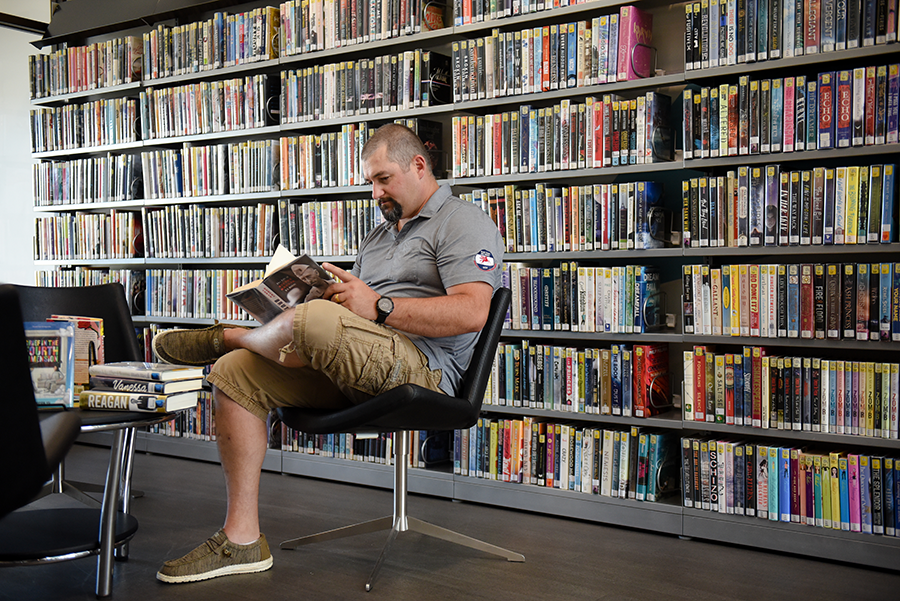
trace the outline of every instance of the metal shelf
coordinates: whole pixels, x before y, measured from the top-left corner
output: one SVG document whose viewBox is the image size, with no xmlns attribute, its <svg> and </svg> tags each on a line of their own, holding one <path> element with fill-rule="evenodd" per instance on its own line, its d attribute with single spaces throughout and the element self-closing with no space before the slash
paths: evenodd
<svg viewBox="0 0 900 601">
<path fill-rule="evenodd" d="M 890 44 L 836 51 L 832 52 L 807 54 L 800 56 L 727 66 L 695 70 L 687 70 L 684 74 L 684 79 L 688 82 L 701 82 L 708 79 L 716 79 L 728 76 L 737 76 L 765 71 L 783 70 L 811 65 L 821 65 L 832 64 L 838 61 L 851 60 L 886 55 L 893 55 L 897 50 L 896 46 Z"/>
<path fill-rule="evenodd" d="M 900 565 L 900 538 L 849 532 L 766 520 L 738 515 L 723 515 L 715 512 L 683 508 L 683 536 L 717 541 L 803 555 L 815 558 L 843 561 L 884 569 L 897 570 Z"/>
<path fill-rule="evenodd" d="M 879 448 L 900 450 L 900 440 L 879 438 L 864 436 L 793 430 L 765 429 L 746 426 L 738 426 L 707 422 L 691 421 L 682 421 L 681 426 L 685 431 L 715 432 L 743 436 L 750 436 L 785 440 L 804 441 L 832 444 Z"/>
<path fill-rule="evenodd" d="M 680 343 L 684 341 L 681 333 L 651 332 L 639 334 L 618 334 L 591 332 L 575 332 L 559 330 L 546 331 L 538 330 L 525 330 L 503 329 L 500 336 L 504 339 L 516 338 L 584 341 L 637 342 L 661 342 Z"/>
<path fill-rule="evenodd" d="M 139 90 L 141 87 L 141 81 L 136 81 L 118 85 L 106 87 L 100 87 L 71 93 L 31 99 L 31 104 L 37 106 L 49 106 L 68 103 L 72 100 L 88 99 L 87 100 L 117 95 L 130 90 Z"/>
<path fill-rule="evenodd" d="M 682 507 L 664 502 L 653 503 L 641 502 L 528 485 L 502 482 L 469 477 L 455 476 L 454 481 L 454 499 L 542 513 L 554 516 L 588 520 L 672 534 L 682 534 Z"/>
<path fill-rule="evenodd" d="M 489 185 L 494 186 L 506 184 L 521 184 L 527 182 L 536 182 L 583 179 L 588 178 L 597 181 L 601 178 L 609 178 L 609 182 L 618 175 L 646 175 L 650 172 L 673 171 L 679 171 L 684 168 L 682 160 L 664 162 L 627 165 L 598 168 L 561 170 L 538 172 L 516 173 L 497 175 L 486 177 L 469 177 L 450 180 L 452 185 L 468 186 L 483 185 Z"/>
<path fill-rule="evenodd" d="M 785 246 L 714 247 L 688 248 L 683 249 L 684 256 L 694 257 L 717 256 L 766 256 L 825 255 L 829 256 L 851 254 L 857 255 L 876 254 L 891 254 L 900 253 L 900 244 L 896 243 L 888 244 L 820 245 Z"/>
<path fill-rule="evenodd" d="M 503 257 L 506 262 L 514 262 L 525 261 L 529 262 L 540 261 L 571 260 L 628 260 L 645 258 L 676 257 L 682 257 L 682 248 L 660 248 L 656 249 L 605 250 L 577 251 L 506 253 Z"/>
<path fill-rule="evenodd" d="M 549 100 L 579 98 L 594 95 L 625 92 L 635 92 L 643 90 L 654 90 L 670 86 L 681 85 L 685 83 L 682 72 L 640 79 L 599 84 L 588 86 L 563 88 L 555 90 L 536 92 L 528 94 L 510 95 L 476 100 L 472 100 L 453 103 L 454 111 L 463 112 L 487 108 L 493 110 L 500 106 L 527 104 L 532 101 L 536 100 L 542 103 Z"/>
<path fill-rule="evenodd" d="M 615 424 L 629 427 L 634 426 L 653 428 L 681 429 L 683 424 L 678 410 L 670 411 L 660 415 L 648 418 L 634 417 L 627 417 L 612 415 L 602 415 L 521 407 L 488 404 L 484 404 L 481 412 L 521 416 L 529 416 L 549 420 L 575 421 L 587 423 L 602 423 Z"/>
<path fill-rule="evenodd" d="M 825 339 L 775 338 L 713 336 L 684 334 L 682 337 L 684 342 L 688 344 L 703 344 L 780 347 L 810 347 L 818 349 L 836 349 L 853 350 L 890 351 L 895 352 L 900 351 L 900 342 L 884 341 L 868 341 Z"/>
<path fill-rule="evenodd" d="M 781 164 L 789 162 L 804 161 L 819 162 L 834 159 L 875 156 L 882 156 L 900 152 L 900 144 L 889 144 L 860 146 L 822 150 L 813 150 L 794 152 L 735 156 L 711 158 L 687 159 L 683 161 L 683 168 L 698 171 L 702 171 L 720 167 L 729 167 L 756 164 Z"/>
</svg>

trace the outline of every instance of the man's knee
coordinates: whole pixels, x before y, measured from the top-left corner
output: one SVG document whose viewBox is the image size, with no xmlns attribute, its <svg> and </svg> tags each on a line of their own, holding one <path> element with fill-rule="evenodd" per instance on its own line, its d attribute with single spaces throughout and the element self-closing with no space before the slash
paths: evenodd
<svg viewBox="0 0 900 601">
<path fill-rule="evenodd" d="M 334 342 L 338 332 L 341 321 L 341 314 L 348 311 L 337 304 L 323 299 L 317 299 L 296 307 L 294 323 L 294 339 L 298 346 L 321 350 L 329 348 Z"/>
</svg>

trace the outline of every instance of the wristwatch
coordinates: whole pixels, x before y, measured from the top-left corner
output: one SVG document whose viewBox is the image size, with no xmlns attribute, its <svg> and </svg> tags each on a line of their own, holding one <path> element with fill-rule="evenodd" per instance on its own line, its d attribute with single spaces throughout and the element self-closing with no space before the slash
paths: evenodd
<svg viewBox="0 0 900 601">
<path fill-rule="evenodd" d="M 374 323 L 383 324 L 394 309 L 394 304 L 392 299 L 385 296 L 381 296 L 376 303 L 377 317 Z"/>
</svg>

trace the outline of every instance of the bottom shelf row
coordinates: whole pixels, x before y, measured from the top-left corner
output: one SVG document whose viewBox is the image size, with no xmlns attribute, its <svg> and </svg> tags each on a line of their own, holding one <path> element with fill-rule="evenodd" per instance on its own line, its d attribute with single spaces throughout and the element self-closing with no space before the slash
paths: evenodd
<svg viewBox="0 0 900 601">
<path fill-rule="evenodd" d="M 429 473 L 447 473 L 454 484 L 482 480 L 492 484 L 510 485 L 513 490 L 546 489 L 578 497 L 615 499 L 634 507 L 668 506 L 743 518 L 758 522 L 783 522 L 835 531 L 900 537 L 900 459 L 824 445 L 819 448 L 794 447 L 776 443 L 721 440 L 699 437 L 679 437 L 679 432 L 637 426 L 613 428 L 588 427 L 527 417 L 512 419 L 485 415 L 470 429 L 453 431 L 418 431 L 411 436 L 410 465 Z M 310 435 L 292 430 L 271 418 L 269 446 L 285 458 L 304 455 L 330 461 L 329 466 L 350 463 L 389 467 L 392 455 L 393 433 L 383 433 L 370 437 L 341 434 Z M 179 419 L 153 428 L 162 434 L 214 440 L 214 417 L 207 392 L 195 411 L 185 412 Z"/>
</svg>

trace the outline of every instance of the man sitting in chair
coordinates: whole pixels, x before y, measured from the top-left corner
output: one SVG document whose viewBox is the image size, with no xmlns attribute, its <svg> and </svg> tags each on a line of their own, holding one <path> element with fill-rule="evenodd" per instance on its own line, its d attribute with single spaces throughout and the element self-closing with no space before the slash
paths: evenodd
<svg viewBox="0 0 900 601">
<path fill-rule="evenodd" d="M 426 151 L 418 137 L 406 127 L 390 123 L 378 129 L 361 150 L 363 172 L 386 220 L 366 236 L 350 273 L 326 262 L 323 267 L 342 281 L 329 286 L 324 299 L 312 300 L 287 311 L 256 330 L 217 325 L 201 330 L 174 330 L 158 334 L 153 343 L 158 357 L 171 363 L 202 365 L 216 362 L 207 380 L 214 387 L 218 447 L 226 481 L 227 512 L 223 528 L 183 558 L 167 561 L 156 576 L 166 582 L 190 582 L 230 574 L 260 572 L 273 565 L 269 547 L 259 528 L 258 499 L 260 473 L 267 446 L 266 418 L 271 409 L 284 406 L 336 409 L 363 402 L 380 393 L 408 382 L 453 395 L 470 361 L 477 336 L 487 320 L 493 291 L 499 287 L 503 245 L 497 227 L 482 210 L 453 196 L 448 186 L 437 185 Z"/>
</svg>

